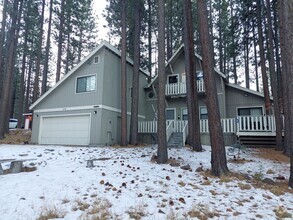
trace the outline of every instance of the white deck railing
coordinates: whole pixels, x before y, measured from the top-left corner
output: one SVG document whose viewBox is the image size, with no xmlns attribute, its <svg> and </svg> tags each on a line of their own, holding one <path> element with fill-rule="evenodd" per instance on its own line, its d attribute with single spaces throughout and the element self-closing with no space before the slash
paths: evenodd
<svg viewBox="0 0 293 220">
<path fill-rule="evenodd" d="M 174 121 L 169 121 L 169 124 L 167 121 L 168 126 L 166 128 L 166 141 L 168 142 L 169 139 L 174 131 Z"/>
<path fill-rule="evenodd" d="M 276 130 L 275 117 L 273 116 L 239 116 L 237 119 L 237 131 L 240 132 L 275 132 Z"/>
<path fill-rule="evenodd" d="M 231 118 L 221 119 L 222 128 L 224 133 L 231 133 L 252 132 L 276 132 L 275 116 L 239 116 L 236 118 Z M 157 121 L 140 121 L 138 126 L 139 130 L 139 133 L 157 133 Z M 174 132 L 183 132 L 184 128 L 187 129 L 187 121 L 171 121 L 166 121 L 166 127 L 171 126 L 168 128 Z M 209 131 L 208 120 L 206 119 L 204 120 L 200 120 L 200 133 L 208 133 Z"/>
<path fill-rule="evenodd" d="M 186 94 L 186 83 L 179 82 L 181 83 L 166 84 L 165 87 L 165 94 L 168 95 L 181 95 Z M 204 82 L 203 80 L 197 80 L 197 91 L 199 92 L 203 92 L 205 91 Z"/>
<path fill-rule="evenodd" d="M 183 136 L 182 134 L 183 138 L 182 136 L 183 141 L 183 143 L 182 141 L 184 147 L 188 134 L 188 123 L 186 123 L 182 130 Z"/>
</svg>

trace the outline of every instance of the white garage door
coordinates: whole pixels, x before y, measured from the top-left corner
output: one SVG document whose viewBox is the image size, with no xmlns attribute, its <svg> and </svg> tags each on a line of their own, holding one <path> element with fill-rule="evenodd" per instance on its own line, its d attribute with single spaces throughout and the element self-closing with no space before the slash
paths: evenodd
<svg viewBox="0 0 293 220">
<path fill-rule="evenodd" d="M 40 144 L 49 144 L 72 145 L 88 145 L 90 137 L 90 115 L 73 115 L 71 116 L 44 117 L 42 118 L 42 122 L 40 128 Z"/>
</svg>

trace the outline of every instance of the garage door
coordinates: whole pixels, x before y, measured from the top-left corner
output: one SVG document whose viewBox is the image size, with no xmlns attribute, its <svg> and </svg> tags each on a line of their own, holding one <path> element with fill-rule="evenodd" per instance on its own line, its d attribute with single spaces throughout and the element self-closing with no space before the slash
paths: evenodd
<svg viewBox="0 0 293 220">
<path fill-rule="evenodd" d="M 42 118 L 42 123 L 40 127 L 40 144 L 49 144 L 72 145 L 88 145 L 90 138 L 90 115 L 74 115 L 72 116 L 45 117 Z"/>
</svg>

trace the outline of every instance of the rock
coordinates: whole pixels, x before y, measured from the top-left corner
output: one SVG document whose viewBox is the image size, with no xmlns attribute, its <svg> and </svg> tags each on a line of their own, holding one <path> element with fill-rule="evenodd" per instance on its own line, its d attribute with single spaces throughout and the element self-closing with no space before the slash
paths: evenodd
<svg viewBox="0 0 293 220">
<path fill-rule="evenodd" d="M 103 161 L 110 160 L 112 158 L 99 158 L 95 160 Z"/>
<path fill-rule="evenodd" d="M 276 184 L 275 183 L 272 179 L 268 178 L 264 178 L 262 181 L 262 182 L 272 185 Z"/>
<path fill-rule="evenodd" d="M 3 175 L 4 173 L 1 163 L 0 164 L 0 175 Z"/>
<path fill-rule="evenodd" d="M 10 173 L 20 173 L 22 171 L 23 167 L 23 161 L 12 161 L 10 165 Z"/>
<path fill-rule="evenodd" d="M 87 163 L 86 168 L 93 168 L 94 167 L 93 160 L 88 160 Z"/>
<path fill-rule="evenodd" d="M 19 154 L 19 156 L 23 157 L 28 156 L 28 154 Z"/>
<path fill-rule="evenodd" d="M 190 165 L 189 164 L 179 167 L 184 170 L 189 170 L 190 169 Z"/>
<path fill-rule="evenodd" d="M 275 179 L 280 180 L 285 180 L 287 179 L 283 176 L 279 175 L 280 176 L 275 177 Z"/>
<path fill-rule="evenodd" d="M 170 166 L 175 167 L 179 167 L 180 165 L 181 164 L 177 162 L 174 162 L 170 163 Z"/>
<path fill-rule="evenodd" d="M 160 208 L 158 212 L 158 213 L 165 214 L 165 212 L 163 212 Z"/>
<path fill-rule="evenodd" d="M 179 201 L 184 204 L 186 203 L 184 198 L 180 197 L 182 198 L 179 198 Z"/>
<path fill-rule="evenodd" d="M 40 155 L 37 155 L 37 157 L 42 157 L 42 154 L 38 154 Z"/>
<path fill-rule="evenodd" d="M 194 171 L 199 172 L 203 172 L 204 171 L 202 167 L 199 167 Z"/>
</svg>

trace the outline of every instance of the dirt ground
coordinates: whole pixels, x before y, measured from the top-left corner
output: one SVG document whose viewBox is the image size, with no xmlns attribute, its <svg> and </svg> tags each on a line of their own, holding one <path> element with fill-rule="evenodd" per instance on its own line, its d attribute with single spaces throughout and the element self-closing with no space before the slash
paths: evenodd
<svg viewBox="0 0 293 220">
<path fill-rule="evenodd" d="M 0 144 L 29 144 L 31 139 L 31 132 L 30 130 L 18 129 L 12 129 L 14 130 L 10 130 L 9 134 L 5 135 L 5 138 L 2 140 L 0 140 Z"/>
<path fill-rule="evenodd" d="M 277 162 L 281 162 L 288 163 L 290 162 L 290 158 L 282 153 L 284 152 L 282 151 L 277 151 L 273 148 L 257 148 L 255 149 L 257 156 L 258 156 L 265 159 L 269 159 Z"/>
</svg>

